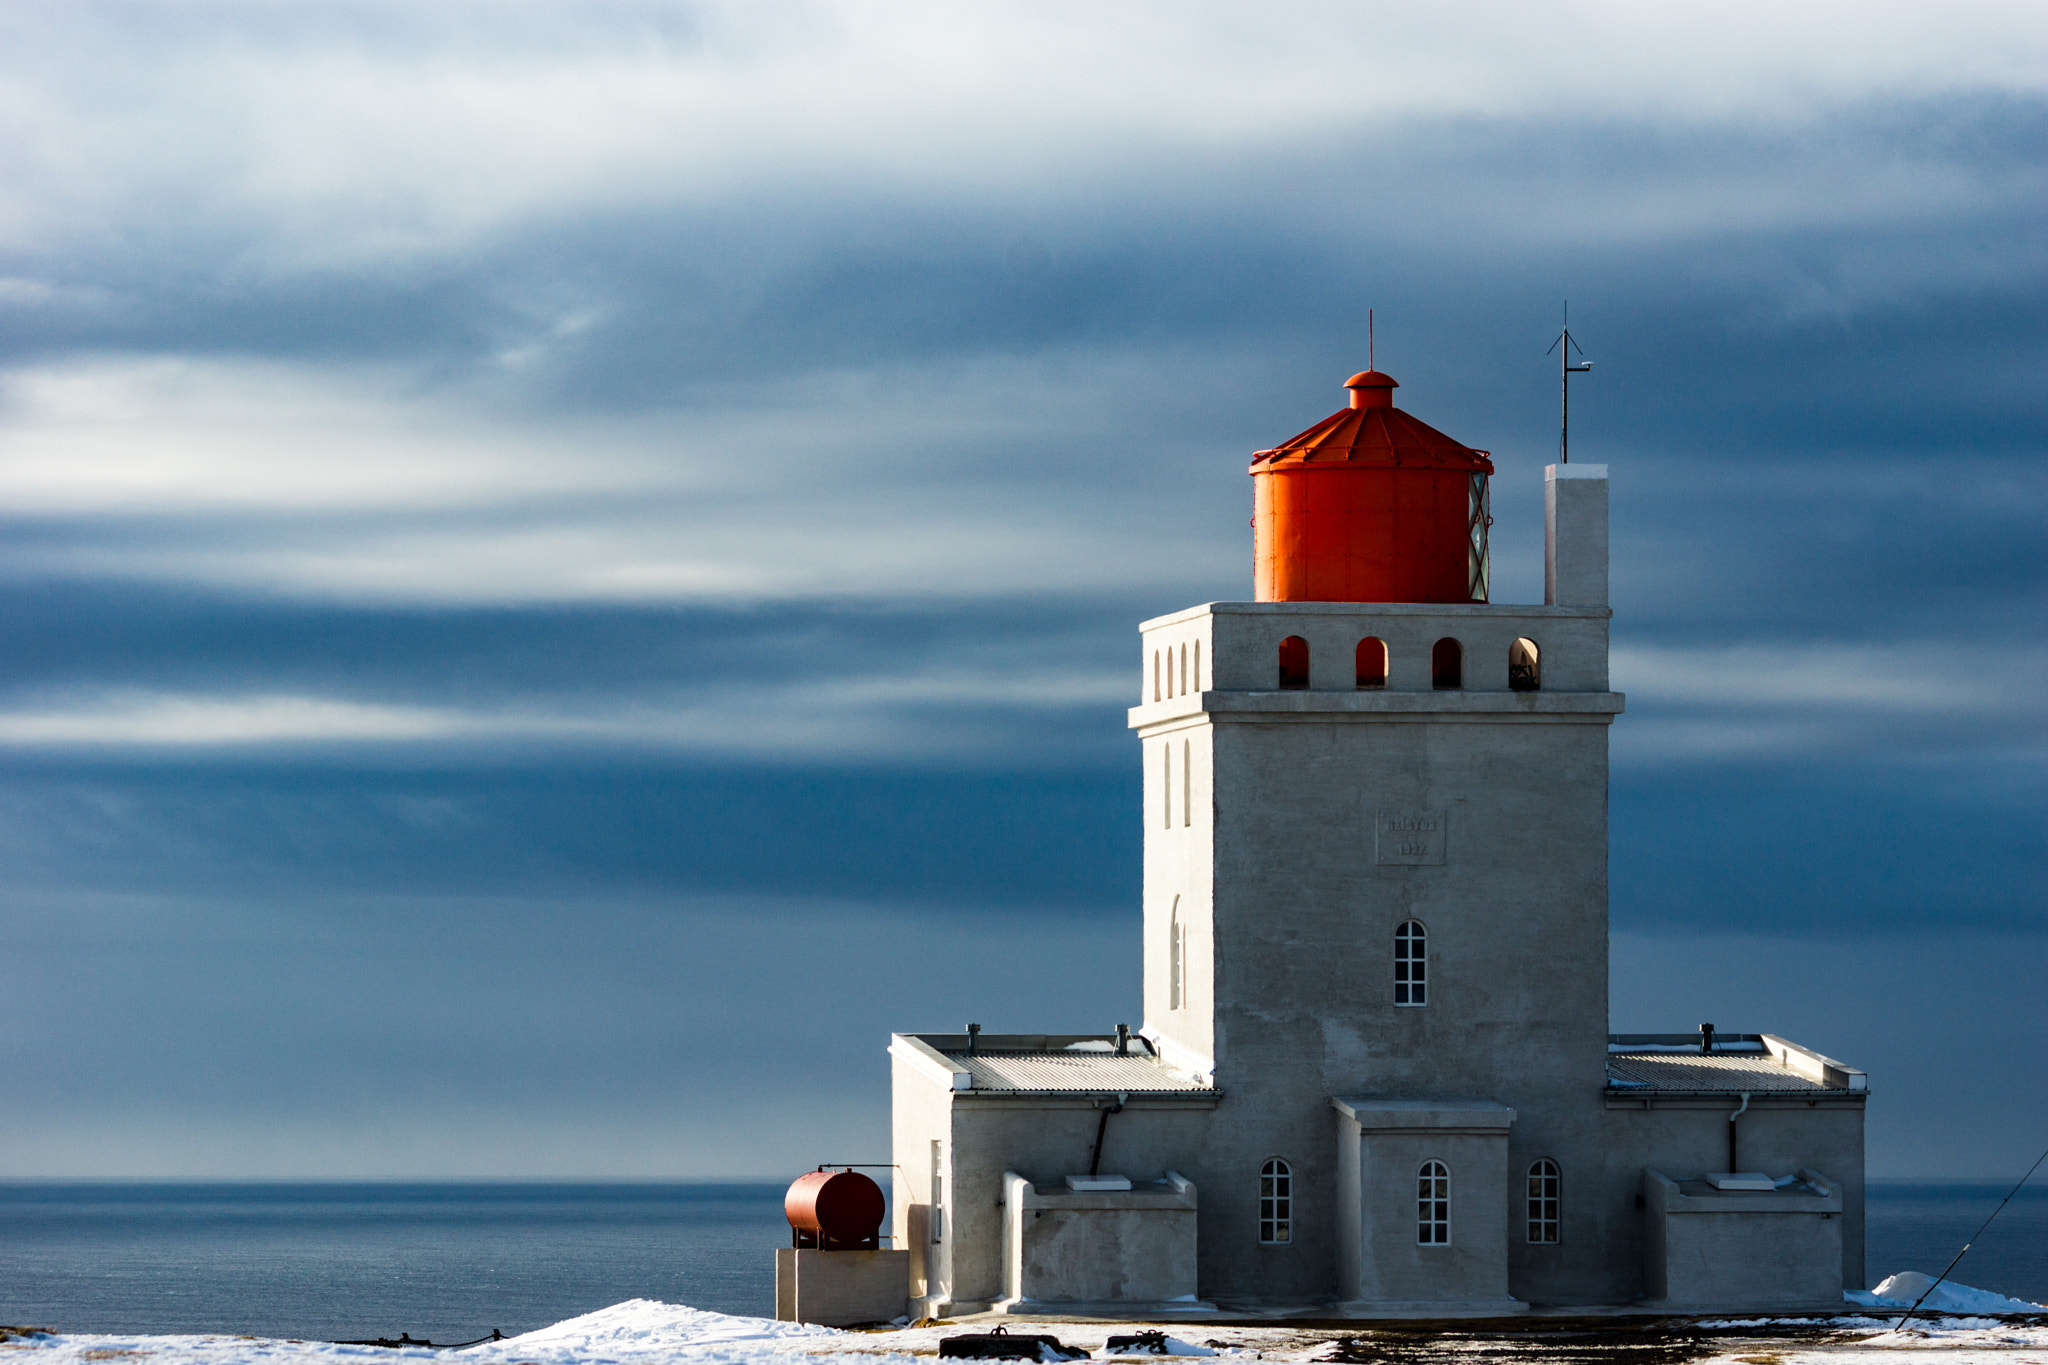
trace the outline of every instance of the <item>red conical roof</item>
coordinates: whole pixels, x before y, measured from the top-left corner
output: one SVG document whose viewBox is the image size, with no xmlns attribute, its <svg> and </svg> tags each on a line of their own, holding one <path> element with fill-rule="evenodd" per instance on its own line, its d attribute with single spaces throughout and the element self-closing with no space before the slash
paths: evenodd
<svg viewBox="0 0 2048 1365">
<path fill-rule="evenodd" d="M 1321 464 L 1377 465 L 1399 467 L 1464 469 L 1487 474 L 1494 472 L 1487 452 L 1466 446 L 1392 405 L 1392 389 L 1399 385 L 1390 375 L 1371 369 L 1351 377 L 1345 384 L 1352 392 L 1352 404 L 1278 446 L 1256 452 L 1249 471 L 1255 474 L 1276 468 Z"/>
</svg>

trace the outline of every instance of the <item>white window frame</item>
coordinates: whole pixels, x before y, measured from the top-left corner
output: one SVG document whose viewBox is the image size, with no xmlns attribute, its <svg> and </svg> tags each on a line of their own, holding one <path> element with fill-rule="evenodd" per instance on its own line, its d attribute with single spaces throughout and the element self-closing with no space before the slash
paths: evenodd
<svg viewBox="0 0 2048 1365">
<path fill-rule="evenodd" d="M 1409 1008 L 1425 1007 L 1428 1003 L 1428 930 L 1421 921 L 1410 919 L 1397 926 L 1394 937 L 1394 1003 L 1396 1007 Z"/>
<path fill-rule="evenodd" d="M 1555 1245 L 1561 1241 L 1561 1172 L 1557 1162 L 1549 1158 L 1540 1158 L 1530 1164 L 1526 1178 L 1526 1241 L 1533 1245 Z"/>
<path fill-rule="evenodd" d="M 1259 1196 L 1259 1241 L 1261 1245 L 1292 1245 L 1292 1166 L 1282 1158 L 1272 1157 L 1263 1163 L 1260 1175 Z"/>
<path fill-rule="evenodd" d="M 1418 1170 L 1417 1183 L 1417 1244 L 1427 1246 L 1447 1246 L 1451 1244 L 1451 1196 L 1450 1173 L 1447 1163 L 1435 1158 L 1424 1162 Z"/>
</svg>

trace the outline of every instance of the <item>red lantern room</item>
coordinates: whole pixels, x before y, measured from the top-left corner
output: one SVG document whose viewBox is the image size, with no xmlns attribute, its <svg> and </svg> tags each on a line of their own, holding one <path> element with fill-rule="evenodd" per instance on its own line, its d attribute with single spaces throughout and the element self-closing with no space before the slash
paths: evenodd
<svg viewBox="0 0 2048 1365">
<path fill-rule="evenodd" d="M 1467 447 L 1392 405 L 1393 377 L 1373 369 L 1347 380 L 1351 404 L 1278 447 L 1256 453 L 1249 470 L 1254 479 L 1255 595 L 1258 601 L 1473 603 L 1488 600 L 1488 478 L 1494 470 L 1487 452 Z"/>
</svg>

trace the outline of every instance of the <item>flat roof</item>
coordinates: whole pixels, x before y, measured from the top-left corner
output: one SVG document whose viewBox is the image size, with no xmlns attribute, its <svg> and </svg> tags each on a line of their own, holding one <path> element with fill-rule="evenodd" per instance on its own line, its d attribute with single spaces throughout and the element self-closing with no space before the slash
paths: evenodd
<svg viewBox="0 0 2048 1365">
<path fill-rule="evenodd" d="M 970 1050 L 964 1035 L 914 1035 L 915 1039 L 937 1054 L 954 1072 L 971 1078 L 965 1086 L 955 1083 L 955 1089 L 981 1094 L 1126 1094 L 1130 1095 L 1215 1094 L 1213 1087 L 1195 1075 L 1172 1066 L 1153 1053 L 1143 1037 L 1131 1036 L 1127 1051 L 1119 1054 L 1115 1037 L 981 1034 Z"/>
<path fill-rule="evenodd" d="M 1867 1076 L 1860 1070 L 1775 1035 L 1714 1032 L 1710 1049 L 1702 1046 L 1702 1035 L 1654 1034 L 1609 1035 L 1605 1086 L 1611 1096 L 1621 1095 L 1862 1094 L 1867 1092 Z"/>
</svg>

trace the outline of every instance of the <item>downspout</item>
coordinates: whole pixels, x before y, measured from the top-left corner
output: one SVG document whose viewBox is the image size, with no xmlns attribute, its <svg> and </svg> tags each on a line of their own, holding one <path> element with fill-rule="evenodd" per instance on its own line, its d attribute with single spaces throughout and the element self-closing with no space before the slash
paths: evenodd
<svg viewBox="0 0 2048 1365">
<path fill-rule="evenodd" d="M 1127 1093 L 1120 1093 L 1115 1104 L 1102 1108 L 1089 1173 L 1092 1178 L 1098 1174 L 1108 1120 L 1111 1115 L 1121 1112 L 1128 1097 Z"/>
<path fill-rule="evenodd" d="M 1741 1105 L 1729 1116 L 1728 1141 L 1728 1168 L 1731 1175 L 1739 1172 L 1736 1122 L 1749 1107 L 1751 1096 L 1750 1092 L 1741 1092 Z"/>
</svg>

